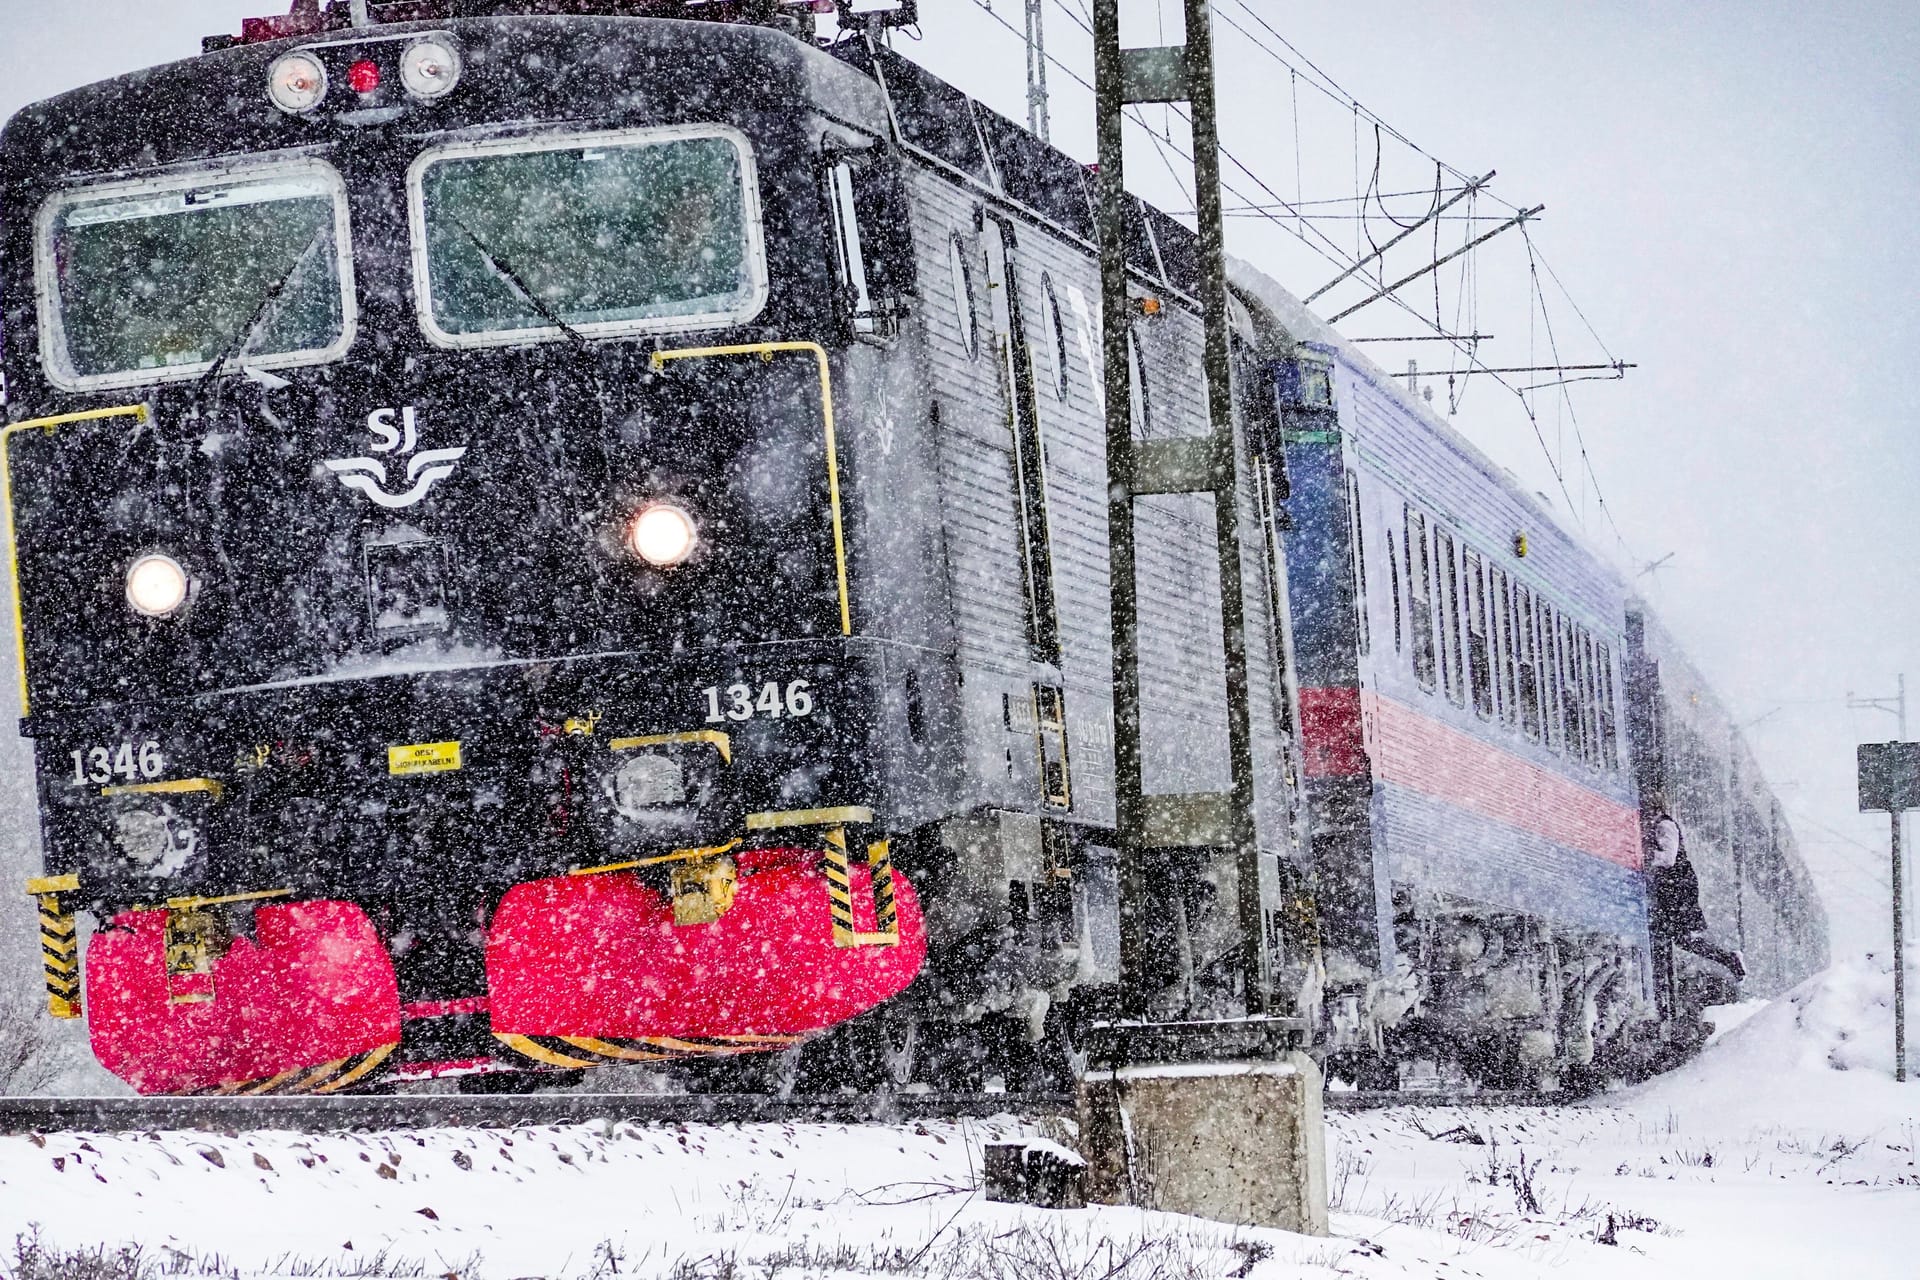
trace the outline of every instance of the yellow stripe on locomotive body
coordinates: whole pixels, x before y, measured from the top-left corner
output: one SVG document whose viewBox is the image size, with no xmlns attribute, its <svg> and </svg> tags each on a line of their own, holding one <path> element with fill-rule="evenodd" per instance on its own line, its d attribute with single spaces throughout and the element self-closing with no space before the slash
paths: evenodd
<svg viewBox="0 0 1920 1280">
<path fill-rule="evenodd" d="M 11 442 L 17 434 L 32 430 L 50 433 L 62 426 L 122 417 L 137 417 L 141 426 L 151 421 L 151 412 L 145 403 L 84 411 L 25 420 L 0 429 L 0 502 L 5 508 L 8 567 L 12 591 L 12 616 L 17 657 L 21 712 L 23 716 L 30 714 L 30 691 L 28 686 L 23 605 L 19 572 L 16 519 L 12 493 Z"/>
</svg>

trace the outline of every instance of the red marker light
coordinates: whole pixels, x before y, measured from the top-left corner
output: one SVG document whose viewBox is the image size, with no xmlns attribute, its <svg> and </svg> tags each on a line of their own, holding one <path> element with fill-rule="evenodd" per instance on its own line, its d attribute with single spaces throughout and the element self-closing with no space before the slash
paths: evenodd
<svg viewBox="0 0 1920 1280">
<path fill-rule="evenodd" d="M 380 69 L 374 61 L 362 60 L 352 64 L 348 72 L 348 82 L 351 89 L 358 94 L 369 94 L 378 89 L 380 82 Z"/>
</svg>

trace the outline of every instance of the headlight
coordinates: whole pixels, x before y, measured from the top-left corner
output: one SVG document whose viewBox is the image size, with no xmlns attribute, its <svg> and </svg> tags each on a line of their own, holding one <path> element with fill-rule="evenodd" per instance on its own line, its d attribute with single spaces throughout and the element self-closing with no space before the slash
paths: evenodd
<svg viewBox="0 0 1920 1280">
<path fill-rule="evenodd" d="M 462 63 L 458 50 L 448 41 L 439 37 L 429 37 L 417 41 L 407 48 L 401 60 L 401 79 L 406 90 L 416 98 L 432 100 L 452 90 L 461 75 Z"/>
<path fill-rule="evenodd" d="M 648 505 L 635 516 L 628 530 L 627 542 L 633 553 L 653 566 L 663 568 L 682 563 L 691 555 L 698 542 L 697 530 L 692 516 L 678 505 L 663 502 Z"/>
<path fill-rule="evenodd" d="M 611 775 L 608 785 L 616 809 L 622 816 L 631 820 L 640 820 L 650 816 L 650 811 L 662 806 L 684 804 L 688 799 L 685 772 L 681 765 L 669 757 L 651 753 L 636 756 L 626 761 Z"/>
<path fill-rule="evenodd" d="M 199 844 L 198 833 L 193 823 L 164 806 L 158 809 L 136 808 L 118 813 L 114 819 L 114 839 L 121 853 L 131 863 L 150 875 L 169 875 L 178 872 L 191 858 Z"/>
<path fill-rule="evenodd" d="M 126 575 L 126 597 L 131 608 L 143 616 L 159 618 L 173 614 L 185 603 L 189 589 L 189 578 L 180 564 L 169 556 L 153 553 L 142 556 L 133 563 Z"/>
<path fill-rule="evenodd" d="M 325 95 L 328 81 L 324 67 L 314 56 L 301 52 L 292 52 L 284 55 L 273 63 L 269 75 L 269 92 L 274 104 L 287 113 L 302 113 L 318 105 Z"/>
</svg>

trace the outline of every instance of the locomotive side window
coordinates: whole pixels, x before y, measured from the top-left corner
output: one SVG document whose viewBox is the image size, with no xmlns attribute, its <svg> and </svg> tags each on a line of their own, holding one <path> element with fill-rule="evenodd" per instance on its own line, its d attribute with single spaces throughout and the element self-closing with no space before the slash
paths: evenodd
<svg viewBox="0 0 1920 1280">
<path fill-rule="evenodd" d="M 1474 709 L 1482 719 L 1491 719 L 1494 710 L 1489 615 L 1484 565 L 1479 552 L 1467 550 L 1465 554 L 1468 639 L 1468 673 Z"/>
<path fill-rule="evenodd" d="M 1059 303 L 1051 274 L 1043 274 L 1042 283 L 1045 312 L 1044 318 L 1048 331 L 1048 347 L 1052 362 L 1052 380 L 1056 398 L 1063 401 L 1067 399 L 1069 388 L 1069 371 L 1070 363 L 1066 328 L 1063 322 Z"/>
<path fill-rule="evenodd" d="M 317 160 L 299 163 L 84 188 L 53 196 L 40 212 L 36 241 L 42 357 L 50 381 L 64 389 L 81 390 L 194 378 L 215 366 L 282 367 L 328 361 L 340 357 L 352 342 L 355 314 L 345 192 L 338 172 Z"/>
<path fill-rule="evenodd" d="M 1436 672 L 1432 605 L 1433 587 L 1433 565 L 1425 515 L 1408 506 L 1405 510 L 1405 551 L 1409 581 L 1409 616 L 1414 673 L 1420 686 L 1430 692 L 1434 687 Z"/>
<path fill-rule="evenodd" d="M 828 166 L 829 205 L 832 212 L 837 270 L 847 296 L 847 304 L 853 329 L 858 334 L 871 335 L 877 333 L 877 320 L 869 285 L 853 185 L 853 166 L 849 160 L 837 160 Z"/>
<path fill-rule="evenodd" d="M 876 147 L 858 150 L 829 149 L 826 154 L 825 185 L 832 230 L 834 268 L 840 287 L 843 314 L 855 335 L 883 342 L 896 336 L 905 310 L 901 300 L 912 291 L 912 242 L 901 226 L 906 220 L 896 174 Z"/>
<path fill-rule="evenodd" d="M 437 344 L 455 347 L 720 326 L 745 321 L 762 309 L 768 290 L 753 156 L 744 135 L 722 126 L 689 126 L 444 145 L 422 153 L 409 172 L 415 284 L 424 329 Z"/>
<path fill-rule="evenodd" d="M 961 237 L 956 233 L 949 238 L 951 280 L 962 345 L 970 360 L 978 355 L 978 325 L 965 249 Z"/>
</svg>

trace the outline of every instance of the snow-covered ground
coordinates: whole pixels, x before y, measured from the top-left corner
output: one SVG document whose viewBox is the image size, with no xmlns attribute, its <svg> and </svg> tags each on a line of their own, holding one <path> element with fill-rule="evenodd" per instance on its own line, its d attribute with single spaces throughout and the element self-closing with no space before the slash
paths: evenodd
<svg viewBox="0 0 1920 1280">
<path fill-rule="evenodd" d="M 0 1275 L 239 1275 L 610 1276 L 816 1280 L 918 1275 L 966 1280 L 1197 1280 L 1202 1277 L 1532 1278 L 1913 1277 L 1920 1274 L 1920 1085 L 1890 1081 L 1890 972 L 1867 961 L 1844 964 L 1748 1017 L 1683 1071 L 1598 1106 L 1477 1111 L 1411 1107 L 1330 1117 L 1328 1159 L 1335 1206 L 1332 1237 L 1323 1240 L 1114 1207 L 1058 1213 L 985 1202 L 978 1189 L 983 1142 L 1030 1131 L 1014 1120 L 856 1128 L 819 1125 L 647 1127 L 616 1125 L 325 1136 L 160 1134 L 0 1137 L 0 1243 Z"/>
</svg>

